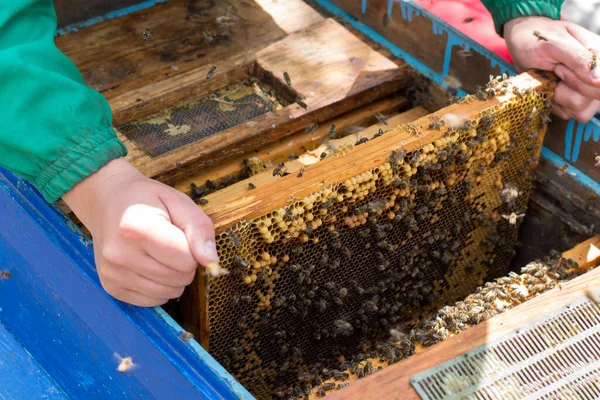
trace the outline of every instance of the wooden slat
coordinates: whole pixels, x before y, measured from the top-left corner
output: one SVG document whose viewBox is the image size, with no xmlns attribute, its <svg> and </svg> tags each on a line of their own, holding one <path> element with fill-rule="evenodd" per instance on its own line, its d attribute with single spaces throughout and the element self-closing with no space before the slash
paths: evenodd
<svg viewBox="0 0 600 400">
<path fill-rule="evenodd" d="M 507 333 L 519 327 L 571 302 L 584 295 L 587 289 L 600 287 L 600 267 L 589 272 L 520 305 L 506 312 L 465 331 L 385 369 L 367 378 L 356 382 L 346 389 L 333 393 L 329 396 L 332 400 L 341 399 L 420 399 L 410 383 L 411 377 L 439 364 L 454 358 L 480 345 L 500 338 Z M 563 257 L 575 259 L 583 269 L 598 265 L 600 261 L 600 234 L 563 253 Z"/>
<path fill-rule="evenodd" d="M 320 162 L 320 155 L 330 147 L 342 149 L 347 148 L 352 148 L 361 137 L 369 138 L 376 134 L 378 130 L 387 128 L 384 124 L 378 123 L 366 128 L 357 134 L 351 134 L 342 138 L 331 140 L 315 149 L 306 152 L 297 160 L 291 161 L 286 159 L 279 162 L 285 162 L 286 171 L 291 175 L 298 176 L 298 172 L 303 168 L 306 169 L 307 166 Z M 248 189 L 248 183 L 252 183 L 255 187 L 260 188 L 271 183 L 275 183 L 279 180 L 279 176 L 273 176 L 272 167 L 269 170 L 258 174 L 237 184 L 228 191 L 226 195 L 221 197 L 216 192 L 214 196 L 205 196 L 210 201 L 225 201 L 225 196 L 231 198 L 237 198 L 249 194 L 252 189 Z M 396 126 L 410 123 L 430 113 L 422 107 L 417 107 L 389 118 L 388 123 L 392 126 Z"/>
<path fill-rule="evenodd" d="M 387 134 L 355 148 L 347 156 L 327 158 L 315 165 L 307 166 L 301 179 L 292 174 L 263 185 L 260 190 L 253 190 L 241 195 L 237 195 L 239 183 L 206 197 L 209 202 L 205 210 L 214 221 L 217 232 L 221 232 L 241 220 L 251 220 L 266 213 L 267 211 L 283 207 L 293 198 L 302 198 L 323 188 L 332 186 L 384 163 L 391 151 L 404 148 L 409 152 L 438 139 L 444 135 L 443 131 L 426 129 L 432 120 L 430 115 L 414 122 L 422 131 L 421 137 L 415 137 L 406 132 L 401 134 Z M 468 104 L 455 104 L 433 114 L 440 117 L 448 113 L 463 115 L 465 119 L 474 119 L 481 112 L 511 99 L 513 94 L 484 101 L 478 101 Z M 548 82 L 548 76 L 530 71 L 513 79 L 515 86 L 523 89 L 540 87 Z"/>
<path fill-rule="evenodd" d="M 128 158 L 133 165 L 146 175 L 170 184 L 194 171 L 217 163 L 225 159 L 288 135 L 314 122 L 320 122 L 390 94 L 409 84 L 413 73 L 408 66 L 399 67 L 393 62 L 380 55 L 333 20 L 326 20 L 305 30 L 292 34 L 256 53 L 256 75 L 274 86 L 283 86 L 283 72 L 287 71 L 291 75 L 293 89 L 302 97 L 308 106 L 307 110 L 294 103 L 278 111 L 265 114 L 247 123 L 193 143 L 152 159 L 129 144 L 131 152 Z M 129 104 L 134 96 L 129 96 Z"/>
<path fill-rule="evenodd" d="M 283 38 L 291 31 L 305 28 L 323 20 L 320 14 L 300 0 L 263 0 L 259 2 L 240 0 L 227 0 L 216 2 L 208 2 L 204 0 L 171 0 L 165 3 L 109 21 L 86 28 L 74 33 L 57 38 L 56 45 L 75 62 L 89 85 L 103 93 L 110 100 L 125 93 L 178 74 L 203 66 L 207 69 L 213 64 L 234 56 L 251 55 L 267 45 Z M 284 3 L 286 18 L 274 19 L 269 10 L 274 7 L 281 9 Z M 216 38 L 215 43 L 209 44 L 202 32 L 203 28 L 209 30 Z M 139 39 L 145 28 L 155 33 L 146 41 Z M 230 17 L 231 23 L 218 24 L 217 17 Z"/>
<path fill-rule="evenodd" d="M 244 168 L 243 160 L 252 157 L 256 157 L 274 166 L 281 162 L 288 160 L 287 156 L 293 154 L 299 155 L 320 146 L 323 139 L 327 138 L 331 124 L 336 125 L 336 132 L 343 133 L 345 128 L 352 126 L 362 126 L 375 122 L 374 113 L 379 112 L 384 113 L 394 113 L 406 106 L 407 102 L 405 98 L 400 96 L 395 96 L 380 100 L 373 103 L 348 112 L 322 124 L 310 134 L 306 134 L 303 129 L 291 135 L 259 148 L 231 159 L 212 167 L 207 168 L 185 177 L 173 185 L 177 189 L 187 194 L 191 193 L 191 182 L 202 187 L 208 179 L 218 184 L 221 179 L 234 175 L 238 175 Z"/>
</svg>

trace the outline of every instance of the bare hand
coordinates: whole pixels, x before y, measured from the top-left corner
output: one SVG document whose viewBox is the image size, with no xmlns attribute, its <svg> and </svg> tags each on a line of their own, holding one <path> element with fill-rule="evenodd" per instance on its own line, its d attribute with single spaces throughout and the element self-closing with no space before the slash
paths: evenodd
<svg viewBox="0 0 600 400">
<path fill-rule="evenodd" d="M 199 263 L 205 265 L 218 261 L 214 238 L 214 227 L 209 217 L 186 195 L 158 182 L 145 177 L 123 158 L 112 161 L 69 191 L 63 199 L 93 235 L 96 266 L 102 284 L 107 293 L 122 301 L 140 306 L 156 306 L 166 303 L 169 299 L 178 298 L 192 281 Z"/>
<path fill-rule="evenodd" d="M 593 56 L 600 63 L 600 37 L 589 31 L 573 23 L 561 21 L 555 21 L 545 17 L 532 16 L 513 19 L 504 25 L 504 34 L 510 52 L 517 68 L 520 72 L 533 68 L 550 71 L 554 71 L 561 80 L 555 91 L 555 106 L 554 113 L 564 119 L 574 118 L 581 122 L 587 122 L 600 109 L 600 66 L 593 66 Z M 538 32 L 543 37 L 535 36 L 533 32 Z"/>
</svg>

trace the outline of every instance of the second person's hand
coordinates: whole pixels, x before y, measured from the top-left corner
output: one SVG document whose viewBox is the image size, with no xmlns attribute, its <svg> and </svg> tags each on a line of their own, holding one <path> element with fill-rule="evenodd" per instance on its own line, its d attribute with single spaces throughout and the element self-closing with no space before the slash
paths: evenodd
<svg viewBox="0 0 600 400">
<path fill-rule="evenodd" d="M 596 63 L 600 62 L 600 37 L 589 31 L 573 23 L 553 20 L 545 17 L 532 16 L 516 18 L 507 22 L 504 26 L 504 36 L 516 67 L 521 72 L 533 68 L 550 71 L 554 71 L 561 80 L 555 91 L 555 104 L 554 113 L 564 119 L 574 118 L 581 122 L 588 122 L 600 108 L 600 66 L 594 66 L 594 56 Z"/>
</svg>

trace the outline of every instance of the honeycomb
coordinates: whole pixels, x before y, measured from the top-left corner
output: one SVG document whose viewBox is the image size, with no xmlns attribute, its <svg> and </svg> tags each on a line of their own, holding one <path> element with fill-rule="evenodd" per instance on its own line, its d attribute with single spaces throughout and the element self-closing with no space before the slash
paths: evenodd
<svg viewBox="0 0 600 400">
<path fill-rule="evenodd" d="M 203 279 L 201 291 L 207 306 L 201 311 L 209 352 L 257 398 L 297 398 L 309 394 L 314 386 L 322 382 L 323 369 L 339 368 L 340 361 L 378 350 L 376 344 L 389 337 L 390 328 L 407 324 L 415 324 L 441 307 L 466 297 L 482 283 L 507 274 L 517 236 L 517 229 L 527 206 L 533 169 L 537 161 L 550 107 L 551 88 L 543 84 L 533 89 L 522 89 L 510 81 L 501 82 L 492 80 L 483 94 L 464 99 L 459 106 L 472 118 L 464 118 L 441 111 L 429 117 L 429 125 L 408 124 L 384 134 L 418 138 L 419 147 L 408 152 L 402 145 L 376 167 L 300 198 L 292 196 L 286 207 L 266 209 L 254 220 L 241 221 L 217 235 L 217 244 L 223 267 L 232 272 L 224 276 Z M 379 138 L 360 145 L 376 147 Z M 352 161 L 352 151 L 340 156 Z M 409 354 L 410 345 L 397 350 Z M 497 101 L 489 102 L 497 94 Z"/>
</svg>

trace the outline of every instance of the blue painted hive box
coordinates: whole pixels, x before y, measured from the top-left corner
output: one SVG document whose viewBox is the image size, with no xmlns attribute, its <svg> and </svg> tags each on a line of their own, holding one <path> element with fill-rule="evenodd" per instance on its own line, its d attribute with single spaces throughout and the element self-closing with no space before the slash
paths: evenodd
<svg viewBox="0 0 600 400">
<path fill-rule="evenodd" d="M 327 143 L 331 125 L 338 125 L 336 140 L 352 140 L 351 146 L 387 125 L 373 116 L 385 114 L 394 125 L 407 124 L 443 107 L 451 95 L 462 97 L 488 82 L 489 75 L 514 74 L 513 67 L 411 1 L 316 0 L 318 10 L 300 0 L 263 0 L 249 3 L 239 0 L 203 6 L 200 1 L 171 1 L 88 2 L 103 16 L 77 23 L 90 15 L 69 8 L 67 1 L 57 1 L 57 13 L 64 26 L 58 31 L 57 45 L 76 62 L 88 84 L 109 98 L 119 134 L 129 149 L 129 160 L 146 175 L 162 181 L 198 199 L 213 195 L 248 177 L 268 173 L 282 161 L 293 172 L 302 153 L 307 166 L 328 157 Z M 15 399 L 52 398 L 94 399 L 135 398 L 147 399 L 250 398 L 251 381 L 240 383 L 201 346 L 210 348 L 205 315 L 196 308 L 207 302 L 200 280 L 186 294 L 184 309 L 170 312 L 179 322 L 161 308 L 138 308 L 114 300 L 103 291 L 94 267 L 92 243 L 68 208 L 48 205 L 34 188 L 5 169 L 0 169 L 0 269 L 11 273 L 0 280 L 0 398 Z M 544 180 L 566 165 L 568 171 L 558 190 L 569 193 L 565 208 L 573 215 L 567 225 L 582 227 L 581 235 L 592 235 L 585 223 L 599 217 L 598 210 L 583 206 L 600 193 L 599 177 L 581 143 L 599 140 L 600 124 L 594 120 L 585 125 L 571 121 L 551 126 L 542 150 L 539 172 Z M 205 127 L 175 136 L 169 124 L 179 117 L 184 125 Z M 111 45 L 92 51 L 84 47 L 114 37 Z M 116 370 L 120 362 L 130 356 L 134 366 L 125 372 Z M 199 341 L 180 337 L 187 330 L 194 332 Z M 208 81 L 205 76 L 214 64 L 217 74 Z M 456 55 L 462 50 L 474 53 L 466 60 Z M 286 85 L 282 73 L 290 72 L 292 85 Z M 243 113 L 239 120 L 227 113 Z M 311 396 L 319 395 L 317 387 L 311 389 Z M 226 229 L 238 220 L 235 214 Z M 302 396 L 283 392 L 283 397 Z M 304 165 L 295 172 L 302 175 Z"/>
</svg>

